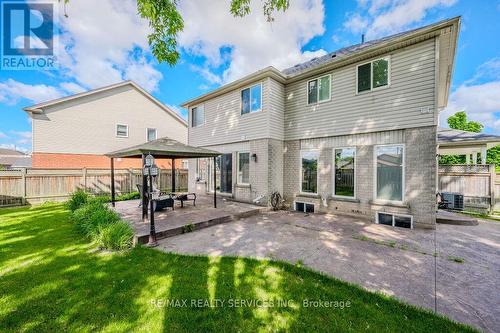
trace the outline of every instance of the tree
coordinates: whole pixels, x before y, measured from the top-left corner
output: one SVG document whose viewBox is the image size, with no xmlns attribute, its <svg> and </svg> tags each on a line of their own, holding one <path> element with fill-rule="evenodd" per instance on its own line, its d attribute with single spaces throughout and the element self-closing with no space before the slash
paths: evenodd
<svg viewBox="0 0 500 333">
<path fill-rule="evenodd" d="M 470 132 L 478 133 L 482 131 L 485 125 L 475 121 L 468 121 L 466 113 L 463 111 L 456 113 L 448 118 L 447 121 L 450 128 L 455 129 L 462 130 Z M 500 145 L 499 145 L 487 150 L 487 155 L 486 164 L 494 164 L 498 167 L 500 167 Z M 466 160 L 465 156 L 461 155 L 448 155 L 444 156 L 440 156 L 439 163 L 442 164 L 464 164 Z"/>
<path fill-rule="evenodd" d="M 147 20 L 152 31 L 148 36 L 148 40 L 152 53 L 160 63 L 165 62 L 172 66 L 176 64 L 180 57 L 177 41 L 178 34 L 184 29 L 184 22 L 182 17 L 178 10 L 178 0 L 137 0 L 138 15 Z M 286 11 L 290 4 L 290 0 L 262 0 L 263 13 L 269 23 L 274 21 L 273 14 L 278 11 Z M 252 11 L 250 5 L 252 0 L 231 0 L 230 7 L 230 13 L 236 17 L 244 17 Z M 68 4 L 71 0 L 64 0 L 64 5 Z"/>
<path fill-rule="evenodd" d="M 481 123 L 473 121 L 469 121 L 468 122 L 466 113 L 463 111 L 456 113 L 448 118 L 447 121 L 450 128 L 455 129 L 462 130 L 470 132 L 478 133 L 481 132 L 484 127 Z"/>
</svg>

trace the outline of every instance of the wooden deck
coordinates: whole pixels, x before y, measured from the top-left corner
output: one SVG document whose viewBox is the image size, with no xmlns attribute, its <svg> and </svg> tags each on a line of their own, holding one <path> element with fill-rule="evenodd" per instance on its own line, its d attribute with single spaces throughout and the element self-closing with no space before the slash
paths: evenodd
<svg viewBox="0 0 500 333">
<path fill-rule="evenodd" d="M 157 239 L 166 238 L 218 224 L 225 223 L 244 217 L 252 216 L 259 213 L 267 208 L 250 204 L 231 201 L 218 197 L 217 208 L 213 208 L 213 197 L 202 195 L 197 197 L 196 206 L 189 202 L 184 202 L 184 208 L 180 208 L 180 202 L 176 201 L 174 210 L 170 209 L 166 209 L 160 212 L 155 212 L 155 227 Z M 148 242 L 150 226 L 149 221 L 145 224 L 142 220 L 141 208 L 139 206 L 139 200 L 131 200 L 129 201 L 117 202 L 115 209 L 123 219 L 129 222 L 133 227 L 136 233 L 135 242 L 140 244 L 144 244 Z"/>
</svg>

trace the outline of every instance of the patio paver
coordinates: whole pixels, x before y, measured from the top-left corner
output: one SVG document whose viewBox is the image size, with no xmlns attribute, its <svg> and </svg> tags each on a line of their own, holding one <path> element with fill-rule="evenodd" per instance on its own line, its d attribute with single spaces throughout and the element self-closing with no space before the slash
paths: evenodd
<svg viewBox="0 0 500 333">
<path fill-rule="evenodd" d="M 230 223 L 160 241 L 160 246 L 164 251 L 193 254 L 235 255 L 285 260 L 294 263 L 300 260 L 304 265 L 369 289 L 383 292 L 413 304 L 437 311 L 455 320 L 476 326 L 482 330 L 492 332 L 500 332 L 500 297 L 497 289 L 500 278 L 500 223 L 480 221 L 478 226 L 462 226 L 438 224 L 436 230 L 413 230 L 383 226 L 351 216 L 313 214 L 308 216 L 300 213 L 286 212 L 270 212 Z M 453 258 L 464 259 L 463 263 L 455 262 Z M 435 250 L 439 256 L 434 256 Z"/>
</svg>

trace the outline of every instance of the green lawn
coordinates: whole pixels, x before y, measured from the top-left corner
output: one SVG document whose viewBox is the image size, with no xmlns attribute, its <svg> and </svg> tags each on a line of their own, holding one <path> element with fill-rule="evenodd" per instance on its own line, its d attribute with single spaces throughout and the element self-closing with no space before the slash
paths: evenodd
<svg viewBox="0 0 500 333">
<path fill-rule="evenodd" d="M 158 332 L 183 331 L 187 332 L 270 331 L 352 331 L 444 332 L 473 331 L 468 328 L 432 314 L 319 274 L 285 263 L 226 257 L 196 257 L 177 255 L 139 247 L 125 253 L 104 253 L 98 250 L 79 234 L 68 220 L 68 212 L 60 205 L 51 204 L 32 208 L 0 209 L 0 331 L 5 332 L 83 332 L 96 331 L 113 332 L 128 331 Z M 351 302 L 349 308 L 307 308 L 302 306 L 303 299 Z M 190 299 L 225 301 L 224 305 L 217 307 L 193 307 Z M 241 300 L 265 302 L 269 305 L 273 301 L 275 306 L 244 306 Z M 163 306 L 166 300 L 188 301 L 186 307 Z M 289 300 L 288 306 L 277 306 L 278 300 Z"/>
</svg>

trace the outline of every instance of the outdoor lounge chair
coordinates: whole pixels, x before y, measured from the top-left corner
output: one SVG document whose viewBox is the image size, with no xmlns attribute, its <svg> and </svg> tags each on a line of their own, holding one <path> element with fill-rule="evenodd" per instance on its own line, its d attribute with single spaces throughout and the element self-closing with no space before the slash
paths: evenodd
<svg viewBox="0 0 500 333">
<path fill-rule="evenodd" d="M 158 192 L 158 194 L 154 200 L 154 204 L 153 204 L 155 212 L 156 211 L 160 211 L 164 209 L 169 207 L 173 209 L 174 209 L 174 199 L 172 195 L 168 193 L 162 192 L 157 189 L 153 189 L 153 191 Z M 143 193 L 143 186 L 139 184 L 136 184 L 138 190 L 140 194 L 140 202 L 139 207 L 143 206 L 142 205 L 143 199 L 143 195 L 148 195 Z"/>
<path fill-rule="evenodd" d="M 184 201 L 193 201 L 193 205 L 196 206 L 196 194 L 194 193 L 179 193 L 174 196 L 174 199 L 180 201 L 181 203 L 181 208 L 185 207 L 184 206 Z"/>
</svg>

